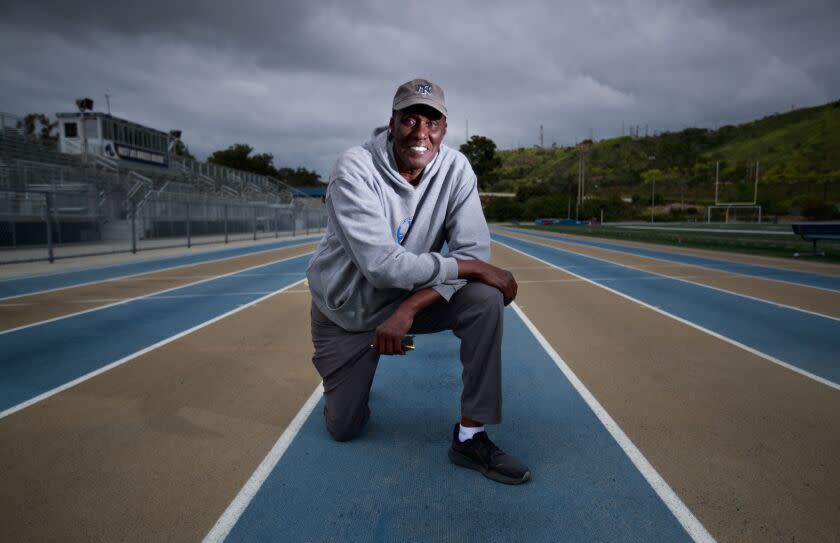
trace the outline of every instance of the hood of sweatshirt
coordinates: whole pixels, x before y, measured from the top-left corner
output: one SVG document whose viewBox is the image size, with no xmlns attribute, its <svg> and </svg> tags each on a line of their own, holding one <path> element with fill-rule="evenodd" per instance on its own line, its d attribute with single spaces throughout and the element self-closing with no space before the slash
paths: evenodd
<svg viewBox="0 0 840 543">
<path fill-rule="evenodd" d="M 424 191 L 429 179 L 433 178 L 439 169 L 442 162 L 442 154 L 452 151 L 441 144 L 438 152 L 429 164 L 425 167 L 419 183 L 415 186 L 410 183 L 399 173 L 393 151 L 393 142 L 388 138 L 389 130 L 379 132 L 375 131 L 373 138 L 363 145 L 364 149 L 370 152 L 375 166 L 382 176 L 392 184 L 397 191 L 404 192 Z"/>
</svg>

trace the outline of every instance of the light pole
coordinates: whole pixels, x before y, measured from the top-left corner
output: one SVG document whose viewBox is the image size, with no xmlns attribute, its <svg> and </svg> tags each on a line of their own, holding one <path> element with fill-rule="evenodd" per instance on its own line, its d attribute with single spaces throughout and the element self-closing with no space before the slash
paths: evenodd
<svg viewBox="0 0 840 543">
<path fill-rule="evenodd" d="M 652 196 L 651 197 L 651 217 L 650 222 L 654 223 L 655 196 L 655 169 L 651 175 Z M 656 159 L 655 155 L 650 155 L 648 158 L 652 164 Z"/>
<path fill-rule="evenodd" d="M 94 106 L 93 100 L 89 98 L 80 98 L 75 101 L 80 113 L 80 130 L 82 141 L 82 159 L 85 164 L 87 164 L 88 154 L 88 146 L 86 125 L 85 121 L 86 117 L 86 111 L 92 111 Z"/>
</svg>

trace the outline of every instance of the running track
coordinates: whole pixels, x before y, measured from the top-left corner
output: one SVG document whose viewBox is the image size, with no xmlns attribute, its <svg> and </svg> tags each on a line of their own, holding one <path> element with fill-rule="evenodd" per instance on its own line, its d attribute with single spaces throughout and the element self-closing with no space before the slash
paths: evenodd
<svg viewBox="0 0 840 543">
<path fill-rule="evenodd" d="M 316 375 L 308 366 L 307 293 L 300 283 L 308 257 L 287 256 L 284 245 L 262 266 L 0 335 L 1 460 L 8 473 L 1 533 L 3 540 L 38 539 L 56 533 L 84 539 L 149 539 L 153 534 L 188 540 L 228 536 L 228 540 L 580 540 L 761 540 L 791 536 L 811 540 L 837 533 L 838 373 L 838 320 L 657 275 L 506 234 L 495 235 L 494 260 L 513 270 L 521 283 L 519 300 L 507 312 L 505 339 L 505 423 L 492 431 L 496 441 L 531 465 L 535 480 L 521 487 L 503 487 L 447 464 L 445 453 L 459 397 L 457 342 L 447 334 L 418 337 L 418 351 L 404 358 L 383 357 L 372 394 L 373 419 L 361 440 L 333 444 L 323 432 Z M 144 269 L 116 268 L 38 277 L 38 284 L 20 282 L 6 292 L 9 297 L 194 263 L 170 260 L 144 264 Z M 183 500 L 159 495 L 165 484 L 150 484 L 145 478 L 182 477 L 190 487 Z M 160 437 L 161 413 L 148 414 L 157 401 L 190 422 L 188 429 L 166 425 L 168 440 Z M 107 458 L 108 471 L 91 467 L 90 448 L 121 451 L 122 458 Z M 782 272 L 739 266 L 738 273 L 792 280 Z M 128 475 L 142 479 L 135 496 L 119 487 Z M 154 468 L 145 466 L 134 450 L 154 451 Z M 147 443 L 119 431 L 134 424 Z M 819 276 L 820 289 L 830 288 L 831 276 Z M 242 346 L 220 357 L 216 353 L 230 344 Z M 216 403 L 199 382 L 226 400 Z M 773 480 L 762 479 L 769 468 L 779 470 Z M 286 336 L 271 343 L 277 328 Z"/>
</svg>

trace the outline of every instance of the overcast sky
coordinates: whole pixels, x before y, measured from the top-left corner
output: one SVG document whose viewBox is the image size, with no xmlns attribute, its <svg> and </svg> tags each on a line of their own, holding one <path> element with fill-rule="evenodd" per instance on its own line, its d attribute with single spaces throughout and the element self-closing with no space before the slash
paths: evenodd
<svg viewBox="0 0 840 543">
<path fill-rule="evenodd" d="M 596 139 L 620 135 L 624 126 L 641 125 L 641 130 L 677 130 L 690 126 L 713 127 L 840 99 L 840 16 L 835 1 L 734 0 L 612 1 L 560 2 L 548 1 L 396 2 L 380 0 L 287 2 L 219 2 L 181 0 L 54 2 L 0 0 L 0 111 L 12 113 L 73 111 L 75 98 L 90 96 L 102 112 L 109 92 L 113 115 L 163 130 L 182 129 L 184 140 L 199 159 L 239 141 L 274 155 L 276 166 L 313 168 L 326 178 L 339 151 L 366 140 L 374 127 L 387 123 L 396 86 L 415 77 L 430 78 L 445 89 L 450 117 L 445 143 L 457 148 L 470 133 L 488 136 L 504 149 L 537 144 L 542 124 L 545 144 L 570 145 L 593 134 Z"/>
</svg>

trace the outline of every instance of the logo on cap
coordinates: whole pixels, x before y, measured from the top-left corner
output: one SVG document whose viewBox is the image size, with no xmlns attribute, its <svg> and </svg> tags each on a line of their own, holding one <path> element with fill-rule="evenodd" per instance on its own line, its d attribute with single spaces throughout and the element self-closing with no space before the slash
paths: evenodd
<svg viewBox="0 0 840 543">
<path fill-rule="evenodd" d="M 415 88 L 417 93 L 424 96 L 428 96 L 432 95 L 432 85 L 427 83 L 425 84 L 417 84 Z"/>
</svg>

